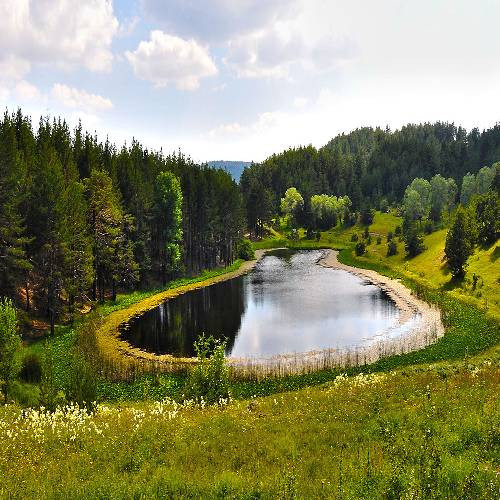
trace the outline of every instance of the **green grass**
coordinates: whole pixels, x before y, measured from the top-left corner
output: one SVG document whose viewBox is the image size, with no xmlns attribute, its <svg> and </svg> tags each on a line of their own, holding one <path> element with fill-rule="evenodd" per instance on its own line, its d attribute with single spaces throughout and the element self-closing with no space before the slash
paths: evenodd
<svg viewBox="0 0 500 500">
<path fill-rule="evenodd" d="M 447 333 L 434 344 L 420 351 L 382 359 L 372 365 L 343 370 L 348 377 L 335 370 L 254 382 L 232 382 L 233 401 L 224 407 L 192 408 L 152 402 L 165 397 L 180 398 L 185 379 L 178 375 L 146 375 L 130 383 L 99 381 L 98 396 L 109 405 L 89 417 L 77 410 L 69 415 L 20 417 L 20 406 L 0 407 L 0 497 L 19 498 L 334 498 L 342 499 L 375 498 L 439 498 L 500 498 L 500 405 L 497 394 L 500 383 L 500 332 L 498 320 L 498 270 L 496 246 L 477 250 L 470 262 L 467 278 L 474 272 L 481 275 L 481 284 L 474 292 L 467 280 L 461 284 L 451 282 L 441 261 L 445 231 L 437 231 L 425 237 L 426 251 L 415 259 L 405 260 L 401 242 L 398 255 L 387 259 L 385 235 L 402 221 L 394 215 L 377 213 L 371 229 L 372 242 L 365 257 L 353 256 L 351 237 L 354 232 L 362 236 L 363 226 L 322 232 L 320 240 L 287 241 L 278 233 L 254 245 L 258 248 L 338 248 L 342 263 L 368 268 L 400 279 L 418 295 L 441 308 Z M 75 338 L 75 328 L 59 327 L 55 338 L 49 340 L 61 378 L 69 366 L 67 357 Z M 100 306 L 105 315 L 151 296 L 153 291 L 120 296 L 117 303 Z M 382 245 L 376 245 L 376 234 L 383 235 Z M 39 352 L 42 344 L 34 344 L 28 349 Z"/>
<path fill-rule="evenodd" d="M 497 470 L 500 464 L 500 412 L 497 393 L 500 380 L 499 365 L 486 362 L 476 367 L 463 363 L 446 372 L 435 368 L 411 369 L 375 376 L 341 377 L 326 385 L 268 397 L 234 402 L 225 407 L 199 408 L 176 408 L 170 404 L 141 403 L 100 408 L 93 417 L 73 411 L 67 416 L 19 419 L 19 410 L 12 407 L 0 408 L 0 497 L 21 498 L 328 498 L 348 499 L 369 498 L 485 498 L 499 498 L 500 486 Z"/>
</svg>

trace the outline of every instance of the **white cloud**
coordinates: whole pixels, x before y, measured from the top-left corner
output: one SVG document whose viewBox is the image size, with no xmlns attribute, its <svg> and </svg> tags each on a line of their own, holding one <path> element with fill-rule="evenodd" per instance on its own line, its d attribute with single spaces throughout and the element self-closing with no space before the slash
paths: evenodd
<svg viewBox="0 0 500 500">
<path fill-rule="evenodd" d="M 242 36 L 228 42 L 228 53 L 223 61 L 236 72 L 239 77 L 253 78 L 264 77 L 285 78 L 289 77 L 293 67 L 297 66 L 299 70 L 320 71 L 329 70 L 336 67 L 353 58 L 355 51 L 354 44 L 345 38 L 337 38 L 330 35 L 317 39 L 305 37 L 292 26 L 287 23 L 275 24 L 272 28 L 258 31 L 251 34 Z"/>
<path fill-rule="evenodd" d="M 28 82 L 23 79 L 16 84 L 15 89 L 15 93 L 18 98 L 22 101 L 38 99 L 41 95 L 37 87 Z"/>
<path fill-rule="evenodd" d="M 200 45 L 194 40 L 187 40 L 156 30 L 151 32 L 149 41 L 142 41 L 134 52 L 127 51 L 125 55 L 137 76 L 153 83 L 155 87 L 163 87 L 173 83 L 179 90 L 193 90 L 199 87 L 200 79 L 215 75 L 218 71 L 210 55 L 208 49 Z"/>
<path fill-rule="evenodd" d="M 6 68 L 11 78 L 20 79 L 26 75 L 33 64 L 53 64 L 64 67 L 83 66 L 93 71 L 105 71 L 110 69 L 112 60 L 111 43 L 118 30 L 119 23 L 114 15 L 111 0 L 91 0 L 84 2 L 76 2 L 72 0 L 1 0 L 0 5 L 0 67 Z"/>
<path fill-rule="evenodd" d="M 89 93 L 84 90 L 78 89 L 62 84 L 56 83 L 52 88 L 51 93 L 51 97 L 56 101 L 62 104 L 68 108 L 76 108 L 88 112 L 94 112 L 106 110 L 113 107 L 111 100 L 96 94 Z"/>
</svg>

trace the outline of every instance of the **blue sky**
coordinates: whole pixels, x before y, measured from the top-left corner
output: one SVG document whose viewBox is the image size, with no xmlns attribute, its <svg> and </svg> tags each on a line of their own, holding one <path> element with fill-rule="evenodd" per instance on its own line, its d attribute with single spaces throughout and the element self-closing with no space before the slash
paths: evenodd
<svg viewBox="0 0 500 500">
<path fill-rule="evenodd" d="M 81 3 L 70 0 L 0 0 L 0 104 L 12 111 L 19 105 L 37 121 L 40 114 L 65 117 L 73 127 L 81 117 L 84 128 L 120 143 L 135 137 L 147 146 L 170 151 L 180 148 L 199 162 L 216 159 L 258 161 L 289 146 L 311 143 L 319 147 L 338 133 L 366 125 L 396 128 L 406 123 L 440 120 L 483 129 L 500 120 L 500 31 L 497 26 L 500 15 L 500 1 L 424 0 L 413 2 L 402 0 L 273 0 L 89 0 Z"/>
</svg>

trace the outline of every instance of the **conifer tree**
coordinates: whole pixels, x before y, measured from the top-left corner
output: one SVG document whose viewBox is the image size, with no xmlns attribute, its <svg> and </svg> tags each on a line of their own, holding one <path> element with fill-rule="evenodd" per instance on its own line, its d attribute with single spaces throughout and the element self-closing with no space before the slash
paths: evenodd
<svg viewBox="0 0 500 500">
<path fill-rule="evenodd" d="M 460 205 L 455 214 L 452 225 L 448 231 L 446 238 L 445 251 L 445 256 L 453 278 L 461 278 L 464 276 L 468 258 L 472 255 L 474 247 L 474 230 L 471 219 L 467 211 Z"/>
</svg>

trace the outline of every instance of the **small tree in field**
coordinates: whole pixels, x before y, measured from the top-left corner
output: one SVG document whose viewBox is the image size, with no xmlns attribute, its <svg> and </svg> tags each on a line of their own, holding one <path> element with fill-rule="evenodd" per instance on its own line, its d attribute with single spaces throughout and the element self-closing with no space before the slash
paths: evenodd
<svg viewBox="0 0 500 500">
<path fill-rule="evenodd" d="M 4 402 L 6 403 L 11 382 L 15 379 L 20 369 L 20 363 L 16 356 L 21 344 L 21 340 L 17 328 L 17 313 L 10 299 L 5 298 L 0 301 L 0 389 L 4 397 Z"/>
<path fill-rule="evenodd" d="M 460 278 L 464 276 L 468 258 L 472 255 L 474 247 L 474 229 L 469 214 L 461 205 L 457 210 L 452 225 L 447 234 L 445 248 L 445 256 L 453 278 Z"/>
</svg>

